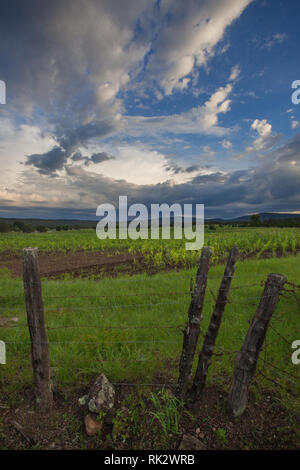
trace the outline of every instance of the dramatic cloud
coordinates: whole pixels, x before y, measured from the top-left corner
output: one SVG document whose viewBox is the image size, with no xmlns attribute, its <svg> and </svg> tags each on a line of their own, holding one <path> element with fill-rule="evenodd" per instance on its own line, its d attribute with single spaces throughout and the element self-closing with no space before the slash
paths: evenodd
<svg viewBox="0 0 300 470">
<path fill-rule="evenodd" d="M 227 113 L 230 109 L 230 101 L 229 96 L 232 91 L 232 85 L 228 84 L 220 88 L 212 94 L 208 100 L 201 106 L 195 107 L 188 111 L 178 114 L 164 115 L 152 117 L 136 116 L 127 116 L 127 121 L 132 133 L 136 135 L 140 135 L 144 133 L 161 133 L 166 132 L 182 134 L 187 133 L 199 133 L 217 135 L 222 135 L 228 132 L 228 129 L 225 129 L 218 125 L 219 115 Z"/>
<path fill-rule="evenodd" d="M 134 184 L 121 179 L 108 178 L 80 167 L 66 166 L 67 178 L 58 177 L 55 181 L 55 188 L 47 176 L 42 176 L 43 180 L 42 187 L 40 177 L 31 172 L 24 173 L 18 189 L 17 197 L 26 200 L 31 193 L 31 203 L 46 203 L 45 207 L 75 207 L 79 210 L 87 209 L 89 214 L 91 207 L 95 207 L 102 202 L 118 203 L 119 194 L 127 194 L 129 203 L 138 201 L 146 204 L 166 202 L 170 204 L 175 202 L 182 203 L 204 203 L 207 208 L 207 217 L 216 215 L 225 217 L 258 210 L 265 211 L 272 210 L 275 204 L 278 211 L 291 211 L 296 204 L 300 205 L 300 133 L 295 137 L 274 151 L 253 170 L 240 170 L 228 172 L 212 171 L 194 176 L 184 183 L 173 184 L 172 180 L 156 184 Z M 15 198 L 15 194 L 11 192 L 0 194 L 3 199 Z M 197 168 L 186 168 L 178 170 L 188 173 Z M 57 200 L 57 193 L 63 195 Z"/>
<path fill-rule="evenodd" d="M 165 94 L 170 95 L 176 89 L 185 89 L 191 81 L 189 77 L 195 66 L 205 65 L 214 54 L 215 47 L 222 38 L 226 29 L 233 21 L 239 17 L 251 0 L 222 0 L 222 2 L 215 0 L 195 0 L 186 2 L 166 0 L 160 4 L 160 14 L 164 21 L 159 23 L 157 37 L 152 46 L 153 52 L 149 59 L 147 71 L 156 81 Z M 168 14 L 173 19 L 168 23 Z"/>
<path fill-rule="evenodd" d="M 113 155 L 109 155 L 105 152 L 101 152 L 97 153 L 91 155 L 91 157 L 84 156 L 78 151 L 72 155 L 71 159 L 76 162 L 80 161 L 84 161 L 84 165 L 88 166 L 93 163 L 96 164 L 101 163 L 105 161 L 111 160 L 115 160 L 115 158 Z"/>
<path fill-rule="evenodd" d="M 44 2 L 36 0 L 12 0 L 1 5 L 0 24 L 0 50 L 1 78 L 7 85 L 7 103 L 1 107 L 0 124 L 0 201 L 5 207 L 44 208 L 70 209 L 74 215 L 74 207 L 91 215 L 91 209 L 102 202 L 117 202 L 119 194 L 127 194 L 131 202 L 201 202 L 207 205 L 212 215 L 264 209 L 290 210 L 299 205 L 299 135 L 292 139 L 299 126 L 299 119 L 292 104 L 287 105 L 288 87 L 285 75 L 274 79 L 272 66 L 278 64 L 275 45 L 292 48 L 291 31 L 274 33 L 277 29 L 262 30 L 255 21 L 250 39 L 244 16 L 252 22 L 260 2 L 248 0 L 55 0 Z M 272 110 L 269 104 L 275 87 L 283 87 L 284 109 Z M 285 143 L 279 148 L 282 114 L 289 107 Z M 251 62 L 254 36 L 261 39 L 256 41 L 255 58 Z M 255 95 L 255 108 L 244 104 Z M 251 168 L 246 168 L 251 158 Z"/>
<path fill-rule="evenodd" d="M 41 174 L 51 174 L 55 172 L 62 169 L 66 160 L 68 156 L 65 150 L 64 150 L 59 147 L 54 147 L 53 149 L 43 155 L 39 154 L 35 154 L 28 156 L 27 160 L 25 164 L 28 165 L 32 165 L 36 167 Z"/>
</svg>

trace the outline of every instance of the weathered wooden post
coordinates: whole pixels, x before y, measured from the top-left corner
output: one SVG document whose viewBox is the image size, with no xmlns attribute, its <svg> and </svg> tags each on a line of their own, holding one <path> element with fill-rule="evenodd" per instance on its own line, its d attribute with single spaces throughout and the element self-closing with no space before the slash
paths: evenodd
<svg viewBox="0 0 300 470">
<path fill-rule="evenodd" d="M 279 274 L 269 274 L 265 286 L 259 305 L 245 338 L 241 349 L 237 354 L 235 359 L 234 378 L 232 383 L 227 401 L 227 410 L 229 414 L 234 417 L 238 417 L 242 415 L 247 405 L 249 385 L 254 375 L 259 355 L 264 342 L 270 320 L 280 295 L 283 286 L 286 281 L 286 277 Z"/>
<path fill-rule="evenodd" d="M 211 317 L 210 323 L 205 336 L 202 350 L 200 351 L 198 364 L 191 390 L 189 392 L 189 398 L 192 402 L 197 400 L 199 396 L 202 392 L 205 386 L 208 369 L 211 363 L 211 359 L 216 340 L 228 297 L 230 287 L 235 268 L 235 264 L 238 257 L 238 247 L 234 246 L 231 250 L 220 286 L 218 296 L 213 313 Z"/>
<path fill-rule="evenodd" d="M 36 397 L 36 405 L 38 410 L 42 412 L 48 411 L 52 408 L 53 400 L 53 395 L 51 390 L 50 377 L 49 355 L 46 331 L 44 321 L 44 312 L 38 258 L 38 248 L 27 248 L 23 250 L 23 276 L 28 326 L 30 334 L 32 362 L 34 377 Z"/>
<path fill-rule="evenodd" d="M 188 313 L 188 321 L 184 333 L 183 347 L 182 352 L 179 369 L 179 376 L 177 386 L 177 395 L 184 399 L 187 390 L 191 374 L 193 361 L 194 356 L 200 331 L 200 325 L 202 318 L 202 312 L 206 288 L 210 257 L 211 255 L 211 249 L 205 246 L 202 250 L 201 256 L 196 278 L 196 283 Z"/>
</svg>

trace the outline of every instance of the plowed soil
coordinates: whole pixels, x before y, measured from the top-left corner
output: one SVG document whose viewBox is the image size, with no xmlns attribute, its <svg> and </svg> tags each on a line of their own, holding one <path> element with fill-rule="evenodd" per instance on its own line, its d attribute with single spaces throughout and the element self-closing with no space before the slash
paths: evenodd
<svg viewBox="0 0 300 470">
<path fill-rule="evenodd" d="M 136 273 L 145 271 L 145 267 L 143 263 L 143 255 L 138 253 L 134 255 L 126 252 L 119 254 L 105 252 L 93 252 L 80 251 L 64 254 L 39 254 L 39 264 L 41 277 L 54 278 L 60 277 L 68 273 L 75 277 L 80 276 L 84 277 L 95 276 L 101 277 L 102 274 L 111 274 L 123 272 Z M 6 257 L 0 258 L 0 268 L 7 268 L 10 272 L 13 278 L 22 277 L 22 256 L 10 258 Z"/>
</svg>

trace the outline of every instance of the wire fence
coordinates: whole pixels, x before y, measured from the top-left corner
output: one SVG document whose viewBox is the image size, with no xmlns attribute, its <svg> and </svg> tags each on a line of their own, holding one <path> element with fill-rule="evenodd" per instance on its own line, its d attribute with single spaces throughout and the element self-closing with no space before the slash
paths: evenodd
<svg viewBox="0 0 300 470">
<path fill-rule="evenodd" d="M 189 298 L 193 300 L 194 292 L 190 283 L 189 290 L 167 290 L 157 293 L 148 293 L 152 296 L 166 297 L 170 296 L 181 297 L 177 300 L 165 302 L 135 303 L 118 304 L 117 301 L 124 298 L 144 297 L 146 292 L 122 293 L 114 298 L 114 304 L 111 303 L 111 296 L 107 295 L 46 295 L 42 298 L 47 303 L 45 310 L 47 314 L 77 312 L 84 310 L 94 313 L 99 313 L 104 310 L 117 309 L 139 309 L 144 311 L 155 308 L 159 314 L 162 306 L 189 305 Z M 68 330 L 91 329 L 108 331 L 113 330 L 176 330 L 183 335 L 186 323 L 149 325 L 132 324 L 120 325 L 106 325 L 93 323 L 91 324 L 71 324 L 57 325 L 45 324 L 46 329 L 50 332 L 54 330 Z M 86 345 L 119 344 L 123 345 L 130 344 L 180 344 L 179 340 L 167 339 L 140 339 L 104 340 L 81 340 L 51 339 L 46 343 L 51 345 L 70 344 Z M 272 369 L 272 373 L 284 383 L 286 382 L 300 388 L 300 377 L 291 374 L 285 370 L 277 367 L 262 357 L 262 365 Z M 220 303 L 224 303 L 230 306 L 257 305 L 262 300 L 273 296 L 253 295 L 245 295 L 243 300 L 232 298 L 217 301 Z M 270 323 L 270 328 L 277 337 L 275 341 L 265 343 L 261 351 L 268 352 L 269 348 L 279 343 L 283 343 L 291 347 L 291 341 L 296 338 L 287 338 Z M 287 281 L 286 286 L 282 291 L 281 296 L 297 302 L 300 291 L 300 285 Z M 154 387 L 175 386 L 175 381 L 160 383 L 153 382 L 141 383 L 130 383 L 124 382 L 113 382 L 114 385 L 129 387 L 148 386 Z M 213 354 L 216 358 L 224 356 L 235 356 L 240 349 L 229 350 L 215 344 Z M 294 392 L 281 383 L 277 383 L 275 379 L 266 374 L 260 365 L 256 372 L 264 378 L 283 388 L 294 397 Z M 234 292 L 251 288 L 263 289 L 263 281 L 255 283 L 246 283 L 231 287 Z M 192 276 L 156 277 L 151 278 L 151 282 L 156 281 L 160 282 L 164 281 L 170 282 L 183 280 L 190 281 Z M 54 308 L 51 301 L 73 302 L 79 299 L 90 301 L 88 305 L 62 305 Z M 5 325 L 0 329 L 23 329 L 28 327 L 28 323 Z M 30 345 L 30 340 L 23 340 L 17 339 L 5 341 L 5 344 Z M 132 280 L 128 279 L 112 279 L 113 283 L 124 282 L 145 283 L 145 278 Z M 216 290 L 208 289 L 214 301 L 222 291 L 222 287 Z M 110 300 L 109 304 L 94 304 L 95 299 L 105 299 Z M 149 360 L 141 357 L 130 359 L 140 363 Z M 278 312 L 273 318 L 283 316 L 284 312 Z M 205 339 L 205 332 L 200 329 L 200 335 Z M 101 363 L 110 362 L 101 359 L 94 359 Z M 8 362 L 17 363 L 19 359 L 12 359 Z M 227 278 L 233 278 L 233 276 L 223 276 L 223 281 Z M 294 334 L 300 332 L 300 330 L 294 330 Z M 4 295 L 0 299 L 8 299 Z M 180 358 L 174 358 L 178 363 Z M 286 359 L 290 362 L 290 356 Z M 52 369 L 57 366 L 51 365 Z"/>
</svg>

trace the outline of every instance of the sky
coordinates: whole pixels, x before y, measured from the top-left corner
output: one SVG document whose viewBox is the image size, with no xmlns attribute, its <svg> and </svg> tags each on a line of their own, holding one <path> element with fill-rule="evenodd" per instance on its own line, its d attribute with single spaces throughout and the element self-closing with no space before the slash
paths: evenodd
<svg viewBox="0 0 300 470">
<path fill-rule="evenodd" d="M 6 85 L 6 103 L 0 105 L 0 217 L 20 217 L 96 219 L 96 207 L 104 202 L 118 205 L 119 196 L 128 196 L 128 203 L 205 204 L 205 217 L 229 218 L 257 212 L 300 212 L 300 83 L 292 89 L 293 82 L 300 80 L 299 45 L 300 3 L 296 0 L 66 0 L 3 0 L 0 6 L 0 81 Z"/>
</svg>

